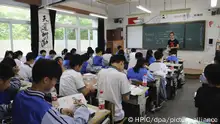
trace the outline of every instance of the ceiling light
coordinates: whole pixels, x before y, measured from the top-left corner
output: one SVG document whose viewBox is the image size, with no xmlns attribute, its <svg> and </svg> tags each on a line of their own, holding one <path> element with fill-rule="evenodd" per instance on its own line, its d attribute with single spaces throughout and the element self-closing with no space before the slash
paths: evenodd
<svg viewBox="0 0 220 124">
<path fill-rule="evenodd" d="M 148 13 L 153 13 L 151 11 L 140 5 L 138 6 L 137 7 L 137 8 Z"/>
<path fill-rule="evenodd" d="M 101 15 L 92 13 L 91 13 L 88 15 L 95 17 L 103 18 L 104 19 L 108 19 L 108 17 L 106 16 Z"/>
<path fill-rule="evenodd" d="M 47 9 L 53 10 L 66 13 L 71 14 L 75 14 L 75 12 L 74 11 L 66 10 L 54 7 L 44 7 Z"/>
<path fill-rule="evenodd" d="M 217 5 L 217 0 L 211 0 L 211 7 L 216 7 Z"/>
</svg>

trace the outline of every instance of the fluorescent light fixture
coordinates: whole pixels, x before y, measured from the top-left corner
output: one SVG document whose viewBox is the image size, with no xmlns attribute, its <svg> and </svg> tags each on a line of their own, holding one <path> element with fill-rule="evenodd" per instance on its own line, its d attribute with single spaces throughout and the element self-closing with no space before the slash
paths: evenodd
<svg viewBox="0 0 220 124">
<path fill-rule="evenodd" d="M 71 14 L 75 14 L 75 12 L 74 11 L 66 10 L 54 7 L 44 7 L 47 9 L 53 10 L 66 13 Z"/>
<path fill-rule="evenodd" d="M 191 12 L 191 8 L 185 8 L 183 9 L 178 9 L 170 10 L 160 11 L 160 15 L 164 15 L 175 14 L 186 13 L 190 13 Z"/>
<path fill-rule="evenodd" d="M 92 13 L 91 13 L 88 15 L 95 17 L 103 18 L 104 19 L 108 19 L 108 17 L 106 16 L 101 15 Z"/>
<path fill-rule="evenodd" d="M 217 0 L 211 0 L 211 7 L 216 7 L 217 5 Z"/>
<path fill-rule="evenodd" d="M 153 13 L 151 11 L 140 5 L 138 6 L 137 7 L 137 8 L 148 13 Z"/>
</svg>

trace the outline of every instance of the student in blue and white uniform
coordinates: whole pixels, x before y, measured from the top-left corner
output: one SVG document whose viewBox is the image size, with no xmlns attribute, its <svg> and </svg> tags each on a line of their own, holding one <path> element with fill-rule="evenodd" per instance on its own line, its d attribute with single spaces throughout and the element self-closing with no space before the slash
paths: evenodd
<svg viewBox="0 0 220 124">
<path fill-rule="evenodd" d="M 146 56 L 146 60 L 148 64 L 148 66 L 156 61 L 156 60 L 153 56 L 153 51 L 152 50 L 148 50 Z"/>
<path fill-rule="evenodd" d="M 127 73 L 127 75 L 128 79 L 132 79 L 136 80 L 141 81 L 143 80 L 143 76 L 146 74 L 147 74 L 147 78 L 148 76 L 147 81 L 150 82 L 151 82 L 155 80 L 153 76 L 150 72 L 151 71 L 148 71 L 146 67 L 145 68 L 147 62 L 146 61 L 144 58 L 141 58 L 137 60 L 137 64 L 132 68 L 129 69 Z"/>
<path fill-rule="evenodd" d="M 35 62 L 39 60 L 40 59 L 45 59 L 46 53 L 46 51 L 45 50 L 41 50 L 40 53 L 41 54 L 37 56 L 35 60 Z"/>
<path fill-rule="evenodd" d="M 70 60 L 70 59 L 72 56 L 72 54 L 70 53 L 66 53 L 66 55 L 64 57 L 63 65 L 65 69 L 70 69 L 70 64 L 69 66 Z"/>
<path fill-rule="evenodd" d="M 84 105 L 79 106 L 76 110 L 76 108 L 72 110 L 71 109 L 63 108 L 56 109 L 49 103 L 44 99 L 45 95 L 45 92 L 48 92 L 53 88 L 57 81 L 60 77 L 62 73 L 60 66 L 57 62 L 53 60 L 42 59 L 38 61 L 37 61 L 34 66 L 32 71 L 33 73 L 33 83 L 32 87 L 24 91 L 19 92 L 16 97 L 13 103 L 12 110 L 12 112 L 13 124 L 67 124 L 84 124 L 88 123 L 89 115 L 90 115 L 88 110 L 86 106 Z M 65 116 L 67 115 L 67 114 L 72 116 L 73 114 L 74 116 L 75 117 Z M 66 114 L 66 115 L 62 115 L 62 114 Z"/>
<path fill-rule="evenodd" d="M 96 55 L 97 56 L 93 57 L 93 65 L 96 66 L 104 66 L 103 63 L 102 51 L 98 46 L 95 51 L 96 51 Z"/>
<path fill-rule="evenodd" d="M 87 69 L 89 62 L 88 63 L 89 57 L 90 56 L 86 53 L 81 56 L 83 60 L 83 62 L 81 70 L 81 74 L 83 74 L 88 73 Z"/>
<path fill-rule="evenodd" d="M 22 67 L 23 63 L 21 60 L 21 59 L 23 55 L 23 52 L 19 50 L 15 52 L 14 51 L 13 57 L 15 61 L 17 66 L 20 68 L 21 65 Z"/>
<path fill-rule="evenodd" d="M 48 59 L 53 60 L 56 55 L 56 52 L 54 50 L 50 50 L 49 53 L 49 55 L 44 58 Z"/>
<path fill-rule="evenodd" d="M 173 62 L 177 64 L 178 64 L 178 59 L 176 53 L 177 55 L 177 51 L 175 49 L 171 49 L 169 52 L 170 55 L 167 57 L 167 61 L 169 62 Z"/>
</svg>

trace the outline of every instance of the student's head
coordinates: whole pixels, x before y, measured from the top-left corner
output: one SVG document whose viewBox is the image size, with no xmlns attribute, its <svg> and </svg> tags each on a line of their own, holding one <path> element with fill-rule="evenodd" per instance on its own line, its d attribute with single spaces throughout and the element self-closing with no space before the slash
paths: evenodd
<svg viewBox="0 0 220 124">
<path fill-rule="evenodd" d="M 59 65 L 63 65 L 63 58 L 59 56 L 60 57 L 56 57 L 55 60 Z"/>
<path fill-rule="evenodd" d="M 86 52 L 85 54 L 81 55 L 82 61 L 84 62 L 88 61 L 90 57 L 89 56 Z"/>
<path fill-rule="evenodd" d="M 169 55 L 176 55 L 177 54 L 177 50 L 176 49 L 172 49 L 169 51 Z"/>
<path fill-rule="evenodd" d="M 108 54 L 112 54 L 112 52 L 111 48 L 107 48 L 105 53 Z"/>
<path fill-rule="evenodd" d="M 163 53 L 159 52 L 161 51 L 156 51 L 154 54 L 155 59 L 158 61 L 162 61 L 163 57 Z"/>
<path fill-rule="evenodd" d="M 41 56 L 45 57 L 46 55 L 46 51 L 45 50 L 41 50 L 40 53 Z"/>
<path fill-rule="evenodd" d="M 19 67 L 17 66 L 15 61 L 14 60 L 14 59 L 7 57 L 3 59 L 1 63 L 4 64 L 8 65 L 9 66 L 13 69 L 14 74 L 18 74 L 19 70 Z"/>
<path fill-rule="evenodd" d="M 153 55 L 153 51 L 149 49 L 147 52 L 146 57 L 152 57 Z"/>
<path fill-rule="evenodd" d="M 56 52 L 53 50 L 51 50 L 50 49 L 49 54 L 52 58 L 55 56 L 56 56 Z"/>
<path fill-rule="evenodd" d="M 165 49 L 163 48 L 159 48 L 156 50 L 160 52 L 163 53 Z"/>
<path fill-rule="evenodd" d="M 138 59 L 143 58 L 143 54 L 141 52 L 137 52 L 135 55 L 135 58 Z"/>
<path fill-rule="evenodd" d="M 70 53 L 66 53 L 65 57 L 64 55 L 64 60 L 70 60 L 70 59 L 72 56 L 72 54 Z"/>
<path fill-rule="evenodd" d="M 61 54 L 64 55 L 68 52 L 68 49 L 63 49 Z"/>
<path fill-rule="evenodd" d="M 220 86 L 220 80 L 219 76 L 220 72 L 220 64 L 211 64 L 209 65 L 205 68 L 204 73 L 206 78 L 209 83 L 216 86 Z"/>
<path fill-rule="evenodd" d="M 124 49 L 123 51 L 122 49 L 118 51 L 118 55 L 124 55 L 125 54 Z"/>
<path fill-rule="evenodd" d="M 110 59 L 110 66 L 112 66 L 116 67 L 119 71 L 123 71 L 124 70 L 124 66 L 125 58 L 123 55 L 113 55 Z"/>
<path fill-rule="evenodd" d="M 14 73 L 12 68 L 8 65 L 1 63 L 0 64 L 0 91 L 3 91 L 10 87 L 10 78 L 14 76 Z"/>
<path fill-rule="evenodd" d="M 75 70 L 75 71 L 80 72 L 83 62 L 82 58 L 79 54 L 75 54 L 75 56 L 74 54 L 70 60 L 70 67 Z"/>
<path fill-rule="evenodd" d="M 90 57 L 93 56 L 94 52 L 94 50 L 90 47 L 87 48 L 87 53 Z"/>
<path fill-rule="evenodd" d="M 216 64 L 220 64 L 220 55 L 216 55 L 214 58 L 214 63 Z"/>
<path fill-rule="evenodd" d="M 20 60 L 22 58 L 23 54 L 23 52 L 19 50 L 19 51 L 14 52 L 13 57 L 15 59 L 19 59 Z"/>
<path fill-rule="evenodd" d="M 123 49 L 122 46 L 119 45 L 117 48 L 118 50 L 122 50 Z"/>
<path fill-rule="evenodd" d="M 9 57 L 9 58 L 13 58 L 14 55 L 12 54 L 14 54 L 13 51 L 6 51 L 5 54 L 4 58 Z"/>
<path fill-rule="evenodd" d="M 40 59 L 35 64 L 32 70 L 33 83 L 32 87 L 37 87 L 44 91 L 42 92 L 47 92 L 51 90 L 51 88 L 53 88 L 59 79 L 62 73 L 62 70 L 59 64 L 55 61 L 54 60 Z"/>
<path fill-rule="evenodd" d="M 133 48 L 132 47 L 131 52 L 136 52 L 136 50 L 137 49 Z"/>
<path fill-rule="evenodd" d="M 174 32 L 170 32 L 170 39 L 173 40 L 174 40 Z"/>
<path fill-rule="evenodd" d="M 138 59 L 136 64 L 133 69 L 134 71 L 134 72 L 138 73 L 141 67 L 142 69 L 146 64 L 147 63 L 145 59 L 143 58 L 139 58 L 141 59 Z"/>
<path fill-rule="evenodd" d="M 33 53 L 32 52 L 28 52 L 30 53 L 27 53 L 26 57 L 26 61 L 30 63 L 31 64 L 33 64 L 35 60 L 35 57 Z"/>
<path fill-rule="evenodd" d="M 74 48 L 72 48 L 70 52 L 72 55 L 76 54 L 76 49 Z"/>
<path fill-rule="evenodd" d="M 102 51 L 101 48 L 97 47 L 95 50 L 97 55 L 102 55 Z"/>
</svg>

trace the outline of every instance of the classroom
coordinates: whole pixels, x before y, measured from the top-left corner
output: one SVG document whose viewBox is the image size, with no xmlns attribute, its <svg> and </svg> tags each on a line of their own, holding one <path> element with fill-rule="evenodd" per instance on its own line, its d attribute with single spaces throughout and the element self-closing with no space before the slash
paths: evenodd
<svg viewBox="0 0 220 124">
<path fill-rule="evenodd" d="M 220 75 L 220 0 L 214 0 L 0 0 L 0 117 L 0 124 L 146 124 L 150 123 L 199 124 L 220 124 L 220 119 Z"/>
</svg>

